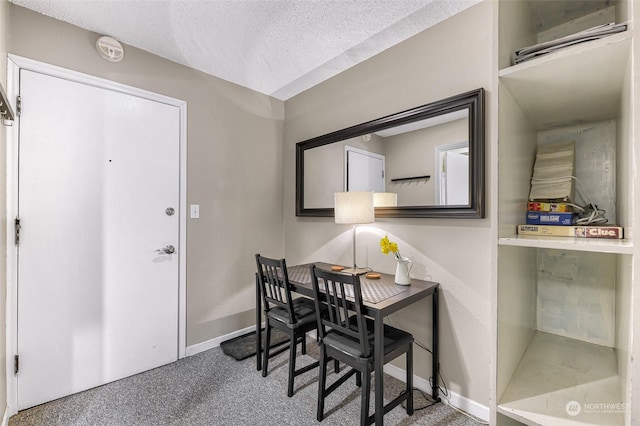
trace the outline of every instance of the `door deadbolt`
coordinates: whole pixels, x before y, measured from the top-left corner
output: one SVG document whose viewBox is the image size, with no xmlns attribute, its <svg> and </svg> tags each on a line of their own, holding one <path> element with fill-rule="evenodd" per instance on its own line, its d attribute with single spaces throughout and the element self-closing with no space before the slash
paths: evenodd
<svg viewBox="0 0 640 426">
<path fill-rule="evenodd" d="M 165 211 L 166 215 L 171 216 L 173 216 L 175 213 L 175 209 L 171 207 L 168 207 Z"/>
</svg>

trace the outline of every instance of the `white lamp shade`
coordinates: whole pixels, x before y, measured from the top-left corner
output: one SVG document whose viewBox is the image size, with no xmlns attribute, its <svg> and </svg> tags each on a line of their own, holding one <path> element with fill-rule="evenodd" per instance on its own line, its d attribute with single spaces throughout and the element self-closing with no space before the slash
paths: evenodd
<svg viewBox="0 0 640 426">
<path fill-rule="evenodd" d="M 397 207 L 397 193 L 390 193 L 386 192 L 384 193 L 374 193 L 374 207 Z"/>
<path fill-rule="evenodd" d="M 342 224 L 356 224 L 373 223 L 375 218 L 374 205 L 374 197 L 373 192 L 366 192 L 353 191 L 349 192 L 338 192 L 334 194 L 335 223 Z"/>
</svg>

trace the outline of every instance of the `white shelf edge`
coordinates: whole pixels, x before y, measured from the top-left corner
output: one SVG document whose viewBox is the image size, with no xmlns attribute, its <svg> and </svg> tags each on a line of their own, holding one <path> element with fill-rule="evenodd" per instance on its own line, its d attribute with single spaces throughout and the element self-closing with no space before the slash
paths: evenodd
<svg viewBox="0 0 640 426">
<path fill-rule="evenodd" d="M 529 419 L 521 415 L 515 410 L 510 409 L 502 407 L 503 406 L 497 405 L 497 412 L 508 417 L 528 426 L 545 426 L 537 422 L 532 421 Z"/>
<path fill-rule="evenodd" d="M 630 240 L 622 239 L 607 239 L 585 238 L 562 237 L 546 236 L 525 236 L 515 234 L 507 236 L 499 237 L 498 244 L 502 246 L 509 246 L 539 248 L 557 249 L 581 251 L 618 254 L 624 254 L 628 255 L 633 254 L 633 244 Z"/>
<path fill-rule="evenodd" d="M 628 27 L 626 31 L 608 36 L 600 39 L 578 44 L 573 46 L 558 50 L 558 51 L 541 56 L 534 59 L 504 68 L 499 70 L 499 77 L 505 77 L 525 71 L 532 68 L 543 66 L 547 63 L 578 55 L 582 53 L 598 49 L 608 45 L 632 40 L 632 32 Z"/>
</svg>

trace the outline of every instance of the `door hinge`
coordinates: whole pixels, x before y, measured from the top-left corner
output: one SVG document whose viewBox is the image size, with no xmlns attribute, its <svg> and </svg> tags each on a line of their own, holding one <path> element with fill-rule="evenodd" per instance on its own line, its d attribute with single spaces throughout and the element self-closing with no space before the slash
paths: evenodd
<svg viewBox="0 0 640 426">
<path fill-rule="evenodd" d="M 17 218 L 15 220 L 15 244 L 18 245 L 19 245 L 20 239 L 20 235 L 21 225 L 20 220 L 21 219 Z"/>
<path fill-rule="evenodd" d="M 19 370 L 19 355 L 15 355 L 14 358 L 14 374 L 18 374 Z"/>
<path fill-rule="evenodd" d="M 21 112 L 21 97 L 19 94 L 16 99 L 16 115 L 19 116 L 20 116 Z"/>
</svg>

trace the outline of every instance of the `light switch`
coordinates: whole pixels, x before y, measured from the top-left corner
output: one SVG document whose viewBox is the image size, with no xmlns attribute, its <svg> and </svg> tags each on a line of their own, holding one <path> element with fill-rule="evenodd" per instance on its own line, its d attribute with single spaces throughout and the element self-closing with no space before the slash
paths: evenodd
<svg viewBox="0 0 640 426">
<path fill-rule="evenodd" d="M 191 205 L 190 206 L 190 218 L 194 219 L 198 219 L 199 217 L 199 205 L 195 204 Z"/>
</svg>

